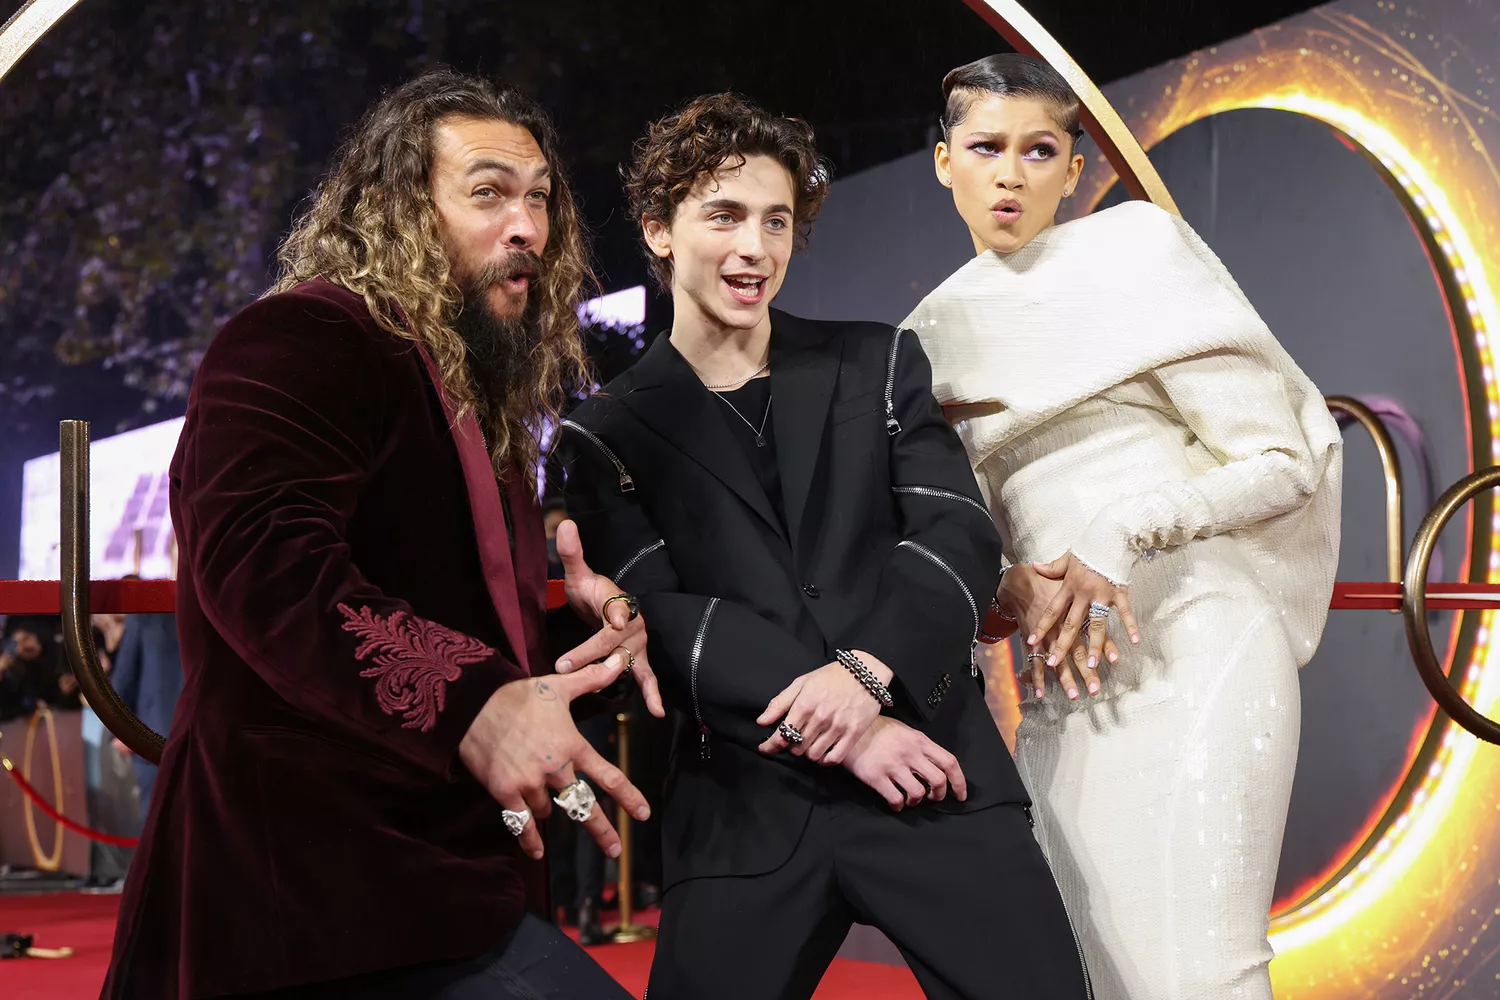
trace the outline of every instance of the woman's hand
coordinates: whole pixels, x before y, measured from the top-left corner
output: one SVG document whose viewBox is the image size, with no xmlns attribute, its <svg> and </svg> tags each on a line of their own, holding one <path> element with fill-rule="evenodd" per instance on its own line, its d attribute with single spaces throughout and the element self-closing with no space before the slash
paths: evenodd
<svg viewBox="0 0 1500 1000">
<path fill-rule="evenodd" d="M 1066 666 L 1066 657 L 1080 639 L 1086 639 L 1088 650 L 1085 670 L 1092 672 L 1097 666 L 1108 642 L 1105 618 L 1089 618 L 1089 609 L 1094 603 L 1118 609 L 1133 644 L 1140 641 L 1139 628 L 1130 606 L 1126 587 L 1118 586 L 1078 561 L 1071 552 L 1050 563 L 1034 563 L 1033 568 L 1045 579 L 1059 582 L 1057 590 L 1027 637 L 1026 644 L 1035 650 L 1055 627 L 1057 631 L 1048 651 L 1046 662 L 1049 667 Z M 1091 692 L 1098 690 L 1091 684 Z"/>
<path fill-rule="evenodd" d="M 1015 564 L 1005 571 L 995 599 L 1002 613 L 1016 619 L 1026 637 L 1038 634 L 1045 635 L 1037 626 L 1061 589 L 1060 584 L 1043 576 L 1030 564 Z M 1066 658 L 1051 668 L 1070 699 L 1077 699 L 1081 687 L 1085 687 L 1091 694 L 1099 692 L 1100 684 L 1096 671 L 1086 668 L 1086 656 L 1074 657 L 1072 667 Z M 1025 646 L 1027 670 L 1030 676 L 1030 684 L 1038 697 L 1044 697 L 1047 670 L 1045 654 L 1035 650 L 1036 642 L 1028 641 Z M 1119 653 L 1113 642 L 1106 637 L 1105 656 L 1111 664 L 1119 661 Z"/>
</svg>

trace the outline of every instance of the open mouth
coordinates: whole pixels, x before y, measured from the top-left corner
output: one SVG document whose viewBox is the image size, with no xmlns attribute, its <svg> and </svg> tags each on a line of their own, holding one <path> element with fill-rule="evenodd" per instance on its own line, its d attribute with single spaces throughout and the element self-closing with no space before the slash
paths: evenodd
<svg viewBox="0 0 1500 1000">
<path fill-rule="evenodd" d="M 1023 211 L 1022 207 L 1019 201 L 1013 198 L 1007 198 L 999 201 L 992 206 L 991 211 L 993 217 L 999 222 L 1003 224 L 1011 223 L 1019 219 Z"/>
<path fill-rule="evenodd" d="M 729 288 L 733 297 L 738 301 L 745 304 L 756 304 L 762 300 L 768 279 L 764 276 L 752 275 L 727 275 L 722 279 Z"/>
<path fill-rule="evenodd" d="M 529 283 L 535 276 L 534 270 L 527 268 L 505 277 L 500 282 L 502 287 L 511 292 L 525 292 L 529 287 Z"/>
</svg>

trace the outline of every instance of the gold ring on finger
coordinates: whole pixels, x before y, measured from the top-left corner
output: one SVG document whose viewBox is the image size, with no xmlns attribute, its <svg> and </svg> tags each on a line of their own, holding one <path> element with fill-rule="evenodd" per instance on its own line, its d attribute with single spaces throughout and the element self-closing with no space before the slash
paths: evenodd
<svg viewBox="0 0 1500 1000">
<path fill-rule="evenodd" d="M 602 604 L 600 613 L 602 621 L 608 623 L 608 613 L 610 605 L 615 601 L 624 601 L 628 611 L 628 621 L 634 621 L 639 615 L 639 603 L 635 596 L 623 593 L 619 593 L 607 598 Z"/>
</svg>

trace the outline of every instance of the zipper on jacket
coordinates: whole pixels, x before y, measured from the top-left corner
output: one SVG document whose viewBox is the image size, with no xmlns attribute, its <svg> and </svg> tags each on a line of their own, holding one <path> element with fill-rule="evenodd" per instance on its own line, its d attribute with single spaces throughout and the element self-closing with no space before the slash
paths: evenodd
<svg viewBox="0 0 1500 1000">
<path fill-rule="evenodd" d="M 658 540 L 643 548 L 630 557 L 616 572 L 613 579 L 617 586 L 623 578 L 641 559 L 666 545 L 663 538 Z"/>
<path fill-rule="evenodd" d="M 956 582 L 969 604 L 974 622 L 974 630 L 970 651 L 970 660 L 971 676 L 978 678 L 977 657 L 977 648 L 982 622 L 979 611 L 979 606 L 967 585 L 953 567 L 937 553 L 928 547 L 912 540 L 904 540 L 898 543 L 898 547 L 908 547 L 941 569 Z"/>
<path fill-rule="evenodd" d="M 689 663 L 691 695 L 694 715 L 699 727 L 700 739 L 700 759 L 707 760 L 711 758 L 710 738 L 712 733 L 703 721 L 698 692 L 698 682 L 699 668 L 709 626 L 720 599 L 712 597 L 706 607 L 699 624 L 691 650 Z"/>
<path fill-rule="evenodd" d="M 894 413 L 894 392 L 896 377 L 896 369 L 899 346 L 902 330 L 898 328 L 893 337 L 890 349 L 885 395 L 886 427 L 889 436 L 893 436 L 901 431 L 901 427 Z"/>
<path fill-rule="evenodd" d="M 594 433 L 572 419 L 566 419 L 561 422 L 561 426 L 577 431 L 591 441 L 609 460 L 616 467 L 619 478 L 619 489 L 621 493 L 627 493 L 633 491 L 634 487 L 633 481 L 624 465 L 612 450 Z"/>
<path fill-rule="evenodd" d="M 991 513 L 981 504 L 972 498 L 957 492 L 935 487 L 925 486 L 893 486 L 892 493 L 918 495 L 961 502 L 970 505 L 989 518 Z"/>
</svg>

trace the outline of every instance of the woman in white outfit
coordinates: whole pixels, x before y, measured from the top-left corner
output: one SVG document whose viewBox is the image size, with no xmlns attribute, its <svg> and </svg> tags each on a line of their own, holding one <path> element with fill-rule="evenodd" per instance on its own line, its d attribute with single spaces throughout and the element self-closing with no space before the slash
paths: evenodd
<svg viewBox="0 0 1500 1000">
<path fill-rule="evenodd" d="M 1214 254 L 1181 219 L 1145 203 L 1133 202 L 1057 227 L 1053 216 L 1082 169 L 1078 102 L 1059 75 L 1035 59 L 1004 54 L 958 68 L 944 82 L 946 113 L 935 166 L 973 236 L 977 256 L 937 288 L 908 319 L 932 361 L 936 394 L 962 436 L 1012 562 L 997 596 L 997 613 L 1019 621 L 1032 651 L 1017 740 L 1017 763 L 1035 801 L 1036 829 L 1079 931 L 1097 997 L 1113 1000 L 1270 999 L 1268 920 L 1299 738 L 1298 668 L 1312 656 L 1326 617 L 1338 553 L 1341 436 L 1318 391 L 1275 340 Z M 1060 682 L 1044 685 L 1043 660 Z"/>
</svg>

